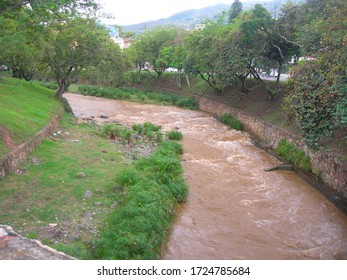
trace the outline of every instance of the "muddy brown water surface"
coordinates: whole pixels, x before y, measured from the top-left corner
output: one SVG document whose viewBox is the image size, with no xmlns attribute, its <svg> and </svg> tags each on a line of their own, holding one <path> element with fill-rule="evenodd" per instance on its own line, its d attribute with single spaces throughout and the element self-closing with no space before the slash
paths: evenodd
<svg viewBox="0 0 347 280">
<path fill-rule="evenodd" d="M 189 195 L 186 202 L 179 211 L 163 256 L 164 259 L 332 259 L 338 255 L 347 253 L 347 217 L 316 190 L 291 171 L 263 172 L 267 168 L 279 164 L 278 160 L 252 144 L 248 134 L 230 129 L 205 112 L 185 110 L 180 108 L 142 104 L 69 94 L 65 94 L 76 116 L 82 118 L 95 117 L 98 122 L 109 122 L 116 121 L 124 125 L 130 125 L 147 121 L 162 126 L 163 131 L 178 129 L 184 134 L 183 144 L 185 152 L 182 157 L 182 162 L 186 181 L 189 186 Z M 101 115 L 107 115 L 108 119 L 97 118 Z"/>
</svg>

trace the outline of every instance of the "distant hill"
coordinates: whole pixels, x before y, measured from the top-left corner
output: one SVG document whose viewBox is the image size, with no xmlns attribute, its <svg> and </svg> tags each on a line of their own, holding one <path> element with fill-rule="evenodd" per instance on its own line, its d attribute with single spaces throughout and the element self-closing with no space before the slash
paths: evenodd
<svg viewBox="0 0 347 280">
<path fill-rule="evenodd" d="M 150 21 L 137 24 L 131 25 L 122 26 L 123 31 L 128 32 L 133 32 L 138 34 L 146 30 L 151 29 L 156 26 L 175 26 L 183 28 L 194 28 L 195 25 L 199 23 L 205 19 L 213 19 L 224 11 L 228 11 L 232 5 L 222 4 L 216 4 L 216 5 L 207 7 L 200 9 L 192 9 L 177 13 L 167 18 L 163 18 L 158 20 Z M 255 0 L 253 1 L 242 2 L 244 10 L 251 9 L 257 4 L 263 4 L 272 14 L 276 11 L 278 12 L 281 4 L 288 0 Z M 293 2 L 304 1 L 302 0 L 294 0 Z M 230 0 L 230 4 L 234 1 Z"/>
</svg>

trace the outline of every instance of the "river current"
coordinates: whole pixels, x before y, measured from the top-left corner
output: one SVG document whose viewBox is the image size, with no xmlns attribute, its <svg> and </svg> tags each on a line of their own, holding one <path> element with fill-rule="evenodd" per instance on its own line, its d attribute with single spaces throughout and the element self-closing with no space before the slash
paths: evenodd
<svg viewBox="0 0 347 280">
<path fill-rule="evenodd" d="M 69 94 L 65 94 L 76 116 L 82 118 L 94 117 L 98 122 L 109 122 L 116 121 L 124 125 L 131 125 L 135 123 L 151 122 L 162 126 L 163 131 L 177 129 L 185 135 L 182 141 L 185 151 L 182 157 L 185 179 L 189 187 L 189 194 L 186 202 L 180 208 L 167 245 L 163 253 L 163 259 L 333 259 L 339 254 L 347 253 L 347 217 L 315 189 L 291 171 L 281 171 L 265 172 L 264 169 L 280 164 L 277 159 L 253 145 L 248 133 L 232 130 L 207 113 L 172 107 L 142 104 Z M 100 115 L 108 115 L 108 119 L 99 118 Z"/>
</svg>

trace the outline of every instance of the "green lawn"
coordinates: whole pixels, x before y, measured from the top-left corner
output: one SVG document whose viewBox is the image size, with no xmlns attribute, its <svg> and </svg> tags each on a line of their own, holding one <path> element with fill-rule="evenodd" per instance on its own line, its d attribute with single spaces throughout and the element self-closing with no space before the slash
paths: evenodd
<svg viewBox="0 0 347 280">
<path fill-rule="evenodd" d="M 107 139 L 100 136 L 97 127 L 87 124 L 76 124 L 76 119 L 70 115 L 66 115 L 62 122 L 61 127 L 56 130 L 62 132 L 58 135 L 47 139 L 35 150 L 26 163 L 20 167 L 24 174 L 10 174 L 0 181 L 0 223 L 12 226 L 18 233 L 31 238 L 38 238 L 43 242 L 58 249 L 63 250 L 80 258 L 86 258 L 87 242 L 93 240 L 103 225 L 105 218 L 112 209 L 112 204 L 120 202 L 123 194 L 118 192 L 113 180 L 117 171 L 125 166 L 124 159 L 118 147 Z M 93 195 L 87 199 L 83 199 L 83 195 L 88 191 Z M 57 227 L 50 227 L 49 224 L 57 224 Z"/>
<path fill-rule="evenodd" d="M 62 110 L 61 104 L 54 98 L 54 91 L 42 87 L 28 82 L 16 79 L 1 77 L 0 82 L 0 103 L 1 107 L 0 114 L 0 126 L 6 127 L 10 134 L 11 138 L 15 145 L 18 145 L 26 141 L 36 133 L 46 126 L 51 119 Z M 0 156 L 6 154 L 9 150 L 4 144 L 2 134 L 0 134 Z"/>
</svg>

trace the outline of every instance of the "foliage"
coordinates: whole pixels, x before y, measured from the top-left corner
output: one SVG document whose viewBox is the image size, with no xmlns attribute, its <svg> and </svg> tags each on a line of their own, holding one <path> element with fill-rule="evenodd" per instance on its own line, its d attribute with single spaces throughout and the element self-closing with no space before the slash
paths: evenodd
<svg viewBox="0 0 347 280">
<path fill-rule="evenodd" d="M 197 108 L 197 103 L 195 99 L 191 97 L 187 97 L 178 95 L 163 93 L 157 93 L 148 91 L 144 91 L 136 89 L 125 88 L 121 88 L 105 87 L 89 85 L 79 85 L 77 91 L 85 95 L 90 95 L 100 97 L 105 97 L 115 99 L 126 100 L 147 103 L 157 103 L 159 102 L 166 105 L 173 105 L 184 108 L 192 109 L 192 110 Z"/>
<path fill-rule="evenodd" d="M 57 97 L 61 96 L 70 84 L 76 82 L 81 72 L 85 68 L 98 65 L 104 60 L 113 59 L 116 47 L 114 42 L 110 38 L 106 28 L 98 24 L 95 20 L 86 18 L 74 18 L 63 23 L 55 22 L 49 25 L 50 35 L 49 37 L 50 43 L 46 48 L 46 52 L 48 63 L 56 79 L 58 86 Z"/>
<path fill-rule="evenodd" d="M 105 227 L 100 237 L 95 243 L 93 255 L 97 259 L 157 259 L 160 254 L 161 247 L 167 238 L 170 227 L 170 223 L 174 217 L 175 209 L 178 202 L 183 202 L 187 194 L 187 187 L 183 179 L 183 173 L 177 151 L 178 144 L 173 142 L 163 142 L 158 149 L 152 156 L 143 158 L 137 161 L 131 166 L 117 174 L 116 182 L 126 187 L 127 194 L 122 205 L 119 206 L 116 211 L 110 214 Z"/>
<path fill-rule="evenodd" d="M 238 0 L 234 0 L 229 11 L 228 20 L 230 24 L 234 19 L 238 17 L 238 16 L 242 11 L 242 3 Z"/>
<path fill-rule="evenodd" d="M 219 118 L 220 121 L 225 124 L 229 126 L 234 129 L 238 130 L 242 130 L 243 128 L 243 127 L 242 123 L 235 118 L 230 114 L 228 113 L 223 113 Z"/>
<path fill-rule="evenodd" d="M 182 140 L 183 138 L 183 134 L 179 131 L 175 130 L 173 131 L 169 131 L 167 135 L 168 135 L 168 139 L 171 140 Z"/>
<path fill-rule="evenodd" d="M 166 68 L 170 67 L 173 62 L 173 47 L 175 44 L 175 40 L 177 36 L 177 29 L 173 28 L 155 28 L 142 33 L 137 39 L 127 52 L 130 53 L 131 60 L 134 62 L 139 73 L 143 67 L 151 76 L 151 70 L 149 69 L 153 69 L 157 75 L 155 78 L 158 82 L 159 81 Z"/>
<path fill-rule="evenodd" d="M 44 47 L 45 43 L 43 26 L 38 23 L 37 19 L 33 18 L 26 9 L 17 13 L 8 14 L 7 17 L 0 17 L 0 61 L 11 69 L 13 77 L 28 80 L 28 81 L 32 79 L 36 71 L 42 68 L 43 62 Z"/>
<path fill-rule="evenodd" d="M 120 139 L 125 141 L 125 140 L 129 142 L 132 136 L 132 130 L 128 129 L 127 128 L 117 124 L 108 124 L 104 126 L 103 125 L 102 134 L 105 136 L 111 139 Z"/>
<path fill-rule="evenodd" d="M 60 13 L 74 13 L 89 10 L 91 11 L 97 8 L 98 6 L 94 0 L 42 0 L 3 0 L 0 4 L 0 15 L 4 13 L 16 11 L 21 9 L 25 7 L 28 7 L 36 13 L 40 14 L 45 13 L 43 14 Z"/>
<path fill-rule="evenodd" d="M 319 22 L 323 31 L 319 49 L 315 54 L 315 60 L 307 61 L 296 66 L 293 70 L 292 81 L 289 94 L 286 99 L 285 107 L 289 114 L 290 120 L 294 120 L 300 128 L 301 133 L 310 147 L 316 146 L 320 144 L 320 139 L 325 136 L 331 136 L 334 129 L 342 125 L 346 125 L 347 113 L 347 82 L 346 78 L 347 68 L 347 54 L 346 49 L 347 37 L 344 31 L 347 27 L 347 21 L 344 15 L 347 11 L 347 8 L 338 10 L 334 9 L 330 10 L 330 16 L 324 23 L 320 21 Z"/>
<path fill-rule="evenodd" d="M 275 150 L 277 154 L 281 156 L 290 162 L 296 167 L 301 169 L 307 172 L 311 172 L 311 165 L 310 158 L 302 151 L 298 149 L 290 143 L 284 139 L 281 139 L 278 144 Z"/>
</svg>

